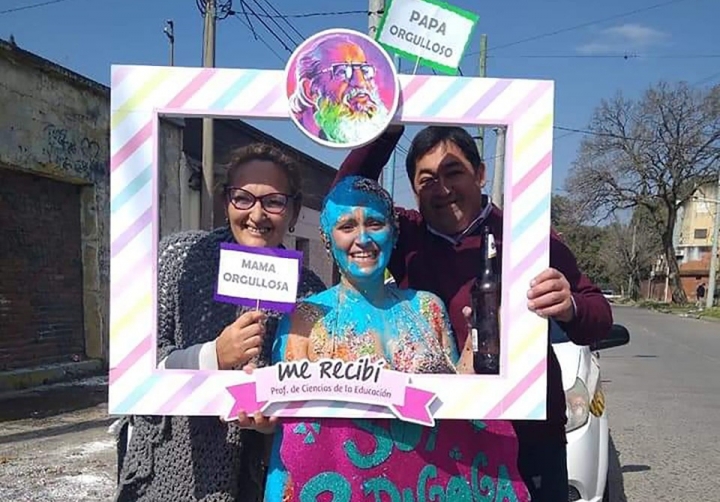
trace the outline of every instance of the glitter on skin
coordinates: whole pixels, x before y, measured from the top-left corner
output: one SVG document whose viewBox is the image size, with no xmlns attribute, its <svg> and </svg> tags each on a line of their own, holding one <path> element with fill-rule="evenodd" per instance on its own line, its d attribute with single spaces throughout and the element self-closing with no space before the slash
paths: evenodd
<svg viewBox="0 0 720 502">
<path fill-rule="evenodd" d="M 392 199 L 377 183 L 364 178 L 348 177 L 337 184 L 327 196 L 320 218 L 321 232 L 343 276 L 349 280 L 307 299 L 298 306 L 291 320 L 286 319 L 279 328 L 273 356 L 274 361 L 306 359 L 313 361 L 325 357 L 352 360 L 365 356 L 384 361 L 387 368 L 413 373 L 456 373 L 455 365 L 458 355 L 448 317 L 441 300 L 431 293 L 400 289 L 392 285 L 384 285 L 384 274 L 397 238 L 398 231 Z M 384 228 L 374 232 L 365 232 L 360 238 L 365 245 L 371 239 L 380 251 L 372 271 L 362 270 L 350 261 L 347 252 L 340 250 L 332 238 L 333 230 L 341 219 L 359 211 L 385 222 Z M 273 487 L 281 493 L 288 489 L 288 472 L 281 468 L 273 471 L 268 477 L 268 490 L 272 493 Z M 382 298 L 368 298 L 350 286 L 348 282 L 377 286 L 375 290 L 383 292 Z M 281 464 L 279 453 L 283 433 L 289 433 L 284 430 L 276 435 L 272 453 L 277 466 Z"/>
<path fill-rule="evenodd" d="M 458 354 L 446 310 L 440 299 L 431 293 L 398 288 L 394 285 L 384 285 L 384 275 L 398 232 L 391 197 L 376 183 L 363 178 L 344 178 L 328 195 L 320 218 L 322 234 L 343 276 L 341 283 L 302 302 L 290 318 L 285 318 L 278 329 L 273 351 L 273 362 L 308 359 L 333 358 L 349 361 L 365 356 L 384 361 L 386 368 L 409 373 L 457 374 Z M 481 497 L 478 486 L 507 495 L 508 500 L 527 500 L 515 496 L 514 487 L 505 474 L 505 466 L 488 459 L 505 458 L 501 455 L 486 456 L 494 444 L 503 444 L 493 432 L 478 434 L 470 421 L 449 421 L 432 429 L 397 420 L 303 419 L 288 418 L 282 421 L 273 441 L 265 500 L 310 501 L 322 494 L 339 502 L 355 501 L 364 492 L 363 500 L 380 500 L 380 493 L 401 489 L 406 500 L 432 499 L 436 490 L 447 490 L 448 500 L 470 500 Z M 379 253 L 372 266 L 360 267 L 350 259 L 347 245 L 342 249 L 333 237 L 338 221 L 352 216 L 362 223 L 368 216 L 385 223 L 360 230 L 353 245 L 376 246 Z M 428 468 L 436 469 L 433 479 L 420 483 Z M 511 426 L 505 423 L 507 430 L 499 429 L 494 433 L 513 434 Z M 312 429 L 312 439 L 308 441 L 307 435 Z"/>
</svg>

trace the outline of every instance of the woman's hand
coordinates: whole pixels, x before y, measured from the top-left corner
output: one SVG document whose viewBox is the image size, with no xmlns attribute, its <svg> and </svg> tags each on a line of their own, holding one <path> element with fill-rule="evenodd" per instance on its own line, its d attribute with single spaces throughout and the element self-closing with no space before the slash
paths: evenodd
<svg viewBox="0 0 720 502">
<path fill-rule="evenodd" d="M 278 417 L 265 417 L 260 411 L 256 411 L 251 415 L 250 415 L 244 411 L 240 411 L 236 419 L 239 427 L 245 429 L 251 429 L 264 434 L 273 434 L 277 425 Z M 255 367 L 254 365 L 250 364 L 243 368 L 246 373 L 251 374 Z"/>
<path fill-rule="evenodd" d="M 216 351 L 219 370 L 228 370 L 245 364 L 260 353 L 265 333 L 265 327 L 266 315 L 259 311 L 250 311 L 243 314 L 225 328 L 216 340 Z"/>
<path fill-rule="evenodd" d="M 264 434 L 271 434 L 275 432 L 275 428 L 277 424 L 277 417 L 264 417 L 261 412 L 258 411 L 251 415 L 241 411 L 238 415 L 237 420 L 239 427 L 246 429 L 251 429 Z"/>
<path fill-rule="evenodd" d="M 475 374 L 473 364 L 472 340 L 470 335 L 471 331 L 472 308 L 465 306 L 462 311 L 466 323 L 466 327 L 468 335 L 465 344 L 460 353 L 460 357 L 456 366 L 457 370 L 459 374 Z"/>
</svg>

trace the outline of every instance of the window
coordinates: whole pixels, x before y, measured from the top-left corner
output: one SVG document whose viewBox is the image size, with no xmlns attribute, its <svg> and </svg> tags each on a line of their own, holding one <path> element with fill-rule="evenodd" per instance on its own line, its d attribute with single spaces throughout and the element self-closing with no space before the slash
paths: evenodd
<svg viewBox="0 0 720 502">
<path fill-rule="evenodd" d="M 708 234 L 708 230 L 706 229 L 695 229 L 694 232 L 694 239 L 707 239 Z"/>
</svg>

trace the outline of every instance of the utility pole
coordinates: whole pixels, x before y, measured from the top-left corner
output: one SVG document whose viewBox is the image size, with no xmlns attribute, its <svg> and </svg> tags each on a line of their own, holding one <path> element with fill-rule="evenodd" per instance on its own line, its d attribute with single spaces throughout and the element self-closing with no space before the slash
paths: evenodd
<svg viewBox="0 0 720 502">
<path fill-rule="evenodd" d="M 174 22 L 171 20 L 167 20 L 165 28 L 163 30 L 169 41 L 170 51 L 170 66 L 174 66 L 174 52 L 175 47 L 174 26 Z"/>
<path fill-rule="evenodd" d="M 706 308 L 710 309 L 714 306 L 715 292 L 717 286 L 716 282 L 716 278 L 718 270 L 718 252 L 719 248 L 718 243 L 720 239 L 720 167 L 718 173 L 718 181 L 715 194 L 715 215 L 712 236 L 713 241 L 711 250 L 708 289 L 706 293 Z"/>
<path fill-rule="evenodd" d="M 487 76 L 487 34 L 481 34 L 480 43 L 479 75 L 479 77 L 483 78 Z M 478 127 L 478 136 L 477 145 L 481 158 L 484 159 L 484 135 L 485 131 L 484 127 Z"/>
<path fill-rule="evenodd" d="M 630 275 L 628 279 L 628 292 L 631 298 L 633 298 L 634 292 L 633 281 L 634 283 L 634 277 L 636 270 L 636 244 L 637 222 L 633 226 L 632 242 L 631 247 L 631 256 L 630 254 L 631 263 L 630 265 L 631 271 Z"/>
<path fill-rule="evenodd" d="M 391 163 L 387 171 L 387 176 L 380 179 L 381 184 L 385 181 L 387 186 L 383 185 L 385 189 L 389 192 L 391 197 L 394 199 L 395 174 L 397 166 L 397 147 L 393 150 Z M 401 60 L 399 56 L 395 56 L 394 59 L 398 74 L 400 73 L 401 65 Z"/>
<path fill-rule="evenodd" d="M 368 35 L 373 39 L 375 39 L 378 31 L 380 20 L 384 12 L 385 3 L 384 0 L 368 0 Z M 384 186 L 384 168 L 381 172 L 378 180 L 381 186 Z"/>
<path fill-rule="evenodd" d="M 379 25 L 380 20 L 384 12 L 385 3 L 384 0 L 368 0 L 368 33 L 371 38 L 375 39 Z"/>
<path fill-rule="evenodd" d="M 496 143 L 494 163 L 494 169 L 492 193 L 492 201 L 497 207 L 502 208 L 503 204 L 504 167 L 505 159 L 506 130 L 505 127 L 499 126 L 494 129 L 496 136 Z"/>
<path fill-rule="evenodd" d="M 201 194 L 201 228 L 212 229 L 214 225 L 214 188 L 215 184 L 214 169 L 214 128 L 213 119 L 203 117 L 202 155 L 203 188 Z M 215 67 L 215 49 L 216 37 L 215 33 L 216 21 L 216 0 L 205 0 L 203 55 L 203 67 Z"/>
</svg>

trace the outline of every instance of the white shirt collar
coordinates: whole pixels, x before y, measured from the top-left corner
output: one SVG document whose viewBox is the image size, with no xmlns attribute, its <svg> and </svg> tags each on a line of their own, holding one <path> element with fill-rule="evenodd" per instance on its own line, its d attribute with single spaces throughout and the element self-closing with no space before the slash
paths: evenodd
<svg viewBox="0 0 720 502">
<path fill-rule="evenodd" d="M 429 225 L 426 224 L 428 231 L 446 240 L 455 245 L 461 242 L 463 238 L 472 233 L 476 230 L 480 223 L 487 219 L 488 216 L 492 210 L 492 205 L 490 196 L 482 196 L 486 199 L 486 203 L 479 216 L 472 221 L 465 230 L 453 236 L 442 233 L 434 229 Z"/>
</svg>

